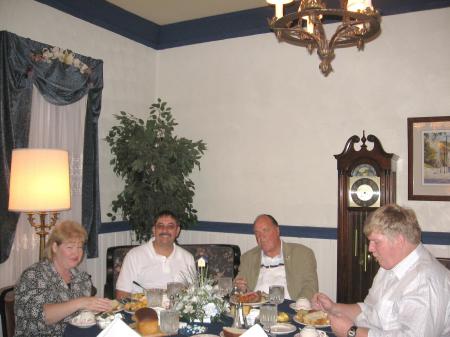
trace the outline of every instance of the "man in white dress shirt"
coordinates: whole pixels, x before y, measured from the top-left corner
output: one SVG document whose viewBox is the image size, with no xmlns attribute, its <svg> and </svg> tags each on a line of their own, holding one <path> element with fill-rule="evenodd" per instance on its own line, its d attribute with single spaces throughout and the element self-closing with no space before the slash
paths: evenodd
<svg viewBox="0 0 450 337">
<path fill-rule="evenodd" d="M 351 304 L 341 304 L 335 303 L 326 295 L 319 293 L 313 296 L 313 307 L 328 312 L 332 328 L 337 337 L 407 337 L 439 337 L 450 336 L 450 272 L 438 261 L 431 254 L 421 243 L 421 231 L 414 210 L 403 208 L 397 205 L 386 205 L 375 211 L 365 224 L 364 232 L 369 241 L 369 250 L 378 261 L 380 268 L 374 279 L 372 287 L 363 303 Z"/>
<path fill-rule="evenodd" d="M 168 282 L 182 282 L 188 274 L 190 270 L 195 270 L 195 264 L 193 256 L 187 251 L 174 243 L 180 232 L 180 225 L 176 216 L 171 211 L 162 211 L 155 217 L 155 221 L 152 228 L 153 238 L 148 242 L 132 249 L 128 252 L 124 260 L 116 285 L 116 298 L 130 297 L 132 293 L 142 292 L 142 289 L 135 285 L 133 281 L 137 282 L 146 288 L 156 288 L 165 289 Z"/>
</svg>

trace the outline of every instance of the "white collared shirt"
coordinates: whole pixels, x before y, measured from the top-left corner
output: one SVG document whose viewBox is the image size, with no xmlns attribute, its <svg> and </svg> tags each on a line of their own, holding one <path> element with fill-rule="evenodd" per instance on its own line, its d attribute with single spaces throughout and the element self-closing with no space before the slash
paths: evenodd
<svg viewBox="0 0 450 337">
<path fill-rule="evenodd" d="M 367 296 L 363 303 L 358 303 L 363 311 L 356 317 L 356 325 L 369 328 L 368 337 L 446 337 L 450 336 L 450 272 L 435 259 L 423 245 L 419 244 L 417 248 L 393 268 L 389 270 L 380 267 Z"/>
<path fill-rule="evenodd" d="M 165 289 L 168 282 L 182 282 L 184 277 L 188 275 L 189 269 L 195 270 L 195 264 L 193 256 L 189 252 L 175 244 L 172 253 L 167 257 L 157 254 L 153 246 L 154 238 L 148 242 L 132 249 L 128 252 L 124 260 L 116 285 L 116 289 L 127 292 L 133 293 L 138 292 L 142 292 L 142 289 L 133 284 L 134 280 L 146 288 L 156 288 Z"/>
<path fill-rule="evenodd" d="M 272 285 L 280 285 L 284 286 L 286 299 L 291 299 L 287 289 L 286 275 L 284 261 L 282 246 L 281 249 L 280 254 L 272 258 L 273 257 L 266 256 L 261 250 L 261 263 L 260 270 L 255 290 L 256 291 L 258 290 L 269 294 L 269 287 Z"/>
</svg>

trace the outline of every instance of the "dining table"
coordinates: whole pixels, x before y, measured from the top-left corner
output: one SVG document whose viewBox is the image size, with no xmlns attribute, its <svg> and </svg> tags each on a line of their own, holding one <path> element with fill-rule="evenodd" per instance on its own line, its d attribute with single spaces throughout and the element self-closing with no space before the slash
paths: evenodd
<svg viewBox="0 0 450 337">
<path fill-rule="evenodd" d="M 293 324 L 296 328 L 294 332 L 283 334 L 276 334 L 272 333 L 271 335 L 277 337 L 294 337 L 304 326 L 293 319 L 296 313 L 295 310 L 290 307 L 290 304 L 296 302 L 289 300 L 284 300 L 284 302 L 278 305 L 278 311 L 286 312 L 290 318 L 289 323 Z M 82 328 L 69 324 L 68 324 L 64 333 L 64 337 L 96 337 L 102 330 L 96 325 L 86 328 Z M 201 332 L 204 334 L 219 335 L 223 327 L 227 326 L 231 326 L 233 322 L 233 317 L 225 316 L 218 322 L 207 324 L 195 323 L 205 327 L 207 331 Z M 183 329 L 179 329 L 178 334 L 171 336 L 178 337 L 188 337 L 192 336 L 192 333 L 186 334 Z M 323 331 L 325 331 L 328 337 L 335 337 L 330 328 L 330 327 L 317 328 Z M 132 323 L 131 314 L 124 312 L 123 311 L 124 321 L 128 323 Z"/>
</svg>

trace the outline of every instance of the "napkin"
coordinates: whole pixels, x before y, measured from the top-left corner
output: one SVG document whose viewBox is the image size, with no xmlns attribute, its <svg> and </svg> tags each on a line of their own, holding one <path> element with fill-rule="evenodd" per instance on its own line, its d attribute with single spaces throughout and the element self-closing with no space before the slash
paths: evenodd
<svg viewBox="0 0 450 337">
<path fill-rule="evenodd" d="M 101 332 L 96 336 L 98 337 L 141 337 L 138 333 L 129 327 L 120 317 L 116 316 L 114 320 Z"/>
<path fill-rule="evenodd" d="M 240 337 L 268 337 L 268 336 L 261 326 L 259 324 L 255 324 L 257 325 L 254 325 L 241 335 Z"/>
</svg>

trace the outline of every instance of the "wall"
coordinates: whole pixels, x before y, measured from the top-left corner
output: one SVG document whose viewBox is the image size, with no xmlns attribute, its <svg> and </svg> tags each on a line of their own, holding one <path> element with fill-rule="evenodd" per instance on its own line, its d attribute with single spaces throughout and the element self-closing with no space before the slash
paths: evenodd
<svg viewBox="0 0 450 337">
<path fill-rule="evenodd" d="M 249 223 L 261 212 L 271 213 L 284 225 L 336 227 L 337 209 L 337 175 L 334 155 L 341 152 L 346 141 L 352 134 L 372 133 L 379 137 L 385 149 L 398 155 L 398 202 L 416 209 L 424 229 L 428 231 L 448 231 L 448 202 L 413 202 L 407 200 L 407 150 L 406 117 L 450 115 L 450 62 L 447 58 L 450 8 L 385 17 L 382 24 L 383 32 L 379 38 L 367 45 L 364 52 L 348 49 L 337 50 L 333 65 L 335 72 L 324 78 L 318 70 L 319 61 L 316 55 L 309 56 L 305 49 L 277 42 L 272 33 L 187 46 L 157 52 L 102 29 L 35 2 L 24 0 L 1 0 L 0 5 L 0 28 L 40 41 L 66 48 L 104 61 L 104 75 L 105 85 L 99 129 L 101 140 L 114 122 L 112 114 L 122 110 L 144 116 L 156 96 L 169 101 L 179 124 L 177 133 L 195 140 L 202 139 L 208 144 L 208 150 L 201 162 L 201 171 L 192 174 L 196 185 L 195 207 L 199 210 L 199 220 Z M 286 238 L 285 240 L 305 243 L 315 250 L 319 268 L 319 282 L 322 290 L 334 296 L 336 273 L 336 241 Z M 110 156 L 108 146 L 100 140 L 100 177 L 103 221 L 108 221 L 106 214 L 121 185 L 109 165 Z M 185 231 L 180 238 L 183 243 L 206 242 L 226 242 L 239 244 L 243 252 L 255 244 L 251 235 L 204 233 Z M 130 236 L 126 232 L 114 238 L 101 234 L 101 258 L 88 261 L 87 268 L 94 276 L 95 284 L 100 291 L 104 281 L 104 252 L 107 246 L 130 242 Z M 5 285 L 19 275 L 6 276 L 12 266 L 3 263 L 0 267 L 0 284 Z M 431 247 L 440 256 L 450 256 L 449 247 Z M 25 267 L 31 261 L 24 261 L 20 267 Z"/>
<path fill-rule="evenodd" d="M 109 211 L 110 204 L 120 188 L 121 182 L 114 174 L 109 164 L 110 158 L 109 148 L 103 139 L 115 121 L 112 115 L 122 110 L 140 115 L 146 113 L 155 96 L 155 72 L 156 52 L 149 48 L 93 25 L 36 2 L 27 0 L 0 0 L 0 28 L 34 40 L 69 49 L 80 54 L 104 60 L 104 85 L 101 115 L 99 121 L 99 143 L 100 165 L 101 205 L 103 212 L 103 221 L 109 221 L 104 214 Z M 6 262 L 0 265 L 0 287 L 15 283 L 23 270 L 37 260 L 39 245 L 38 236 L 33 234 L 30 226 L 18 229 L 18 233 L 24 233 L 15 237 L 24 238 L 14 243 L 11 256 Z M 93 276 L 94 283 L 101 295 L 105 278 L 105 259 L 107 247 L 131 242 L 130 233 L 122 232 L 116 234 L 100 235 L 99 259 L 90 259 L 85 267 Z"/>
<path fill-rule="evenodd" d="M 337 227 L 337 173 L 334 155 L 341 152 L 347 139 L 354 134 L 361 136 L 363 130 L 379 137 L 385 149 L 398 155 L 398 203 L 414 208 L 425 231 L 447 231 L 450 215 L 448 202 L 409 201 L 407 197 L 407 117 L 450 115 L 450 59 L 446 57 L 450 49 L 448 42 L 450 29 L 450 8 L 383 17 L 381 36 L 367 45 L 362 53 L 353 48 L 337 50 L 332 66 L 336 70 L 326 78 L 320 73 L 318 55 L 309 56 L 306 49 L 278 42 L 273 34 L 267 34 L 212 42 L 164 50 L 157 54 L 157 93 L 171 104 L 178 122 L 180 133 L 194 139 L 203 139 L 209 148 L 201 163 L 201 170 L 193 175 L 196 185 L 195 203 L 201 220 L 250 223 L 257 214 L 264 212 L 273 214 L 280 224 L 325 227 Z M 297 239 L 314 247 L 318 259 L 321 290 L 335 295 L 336 269 L 328 267 L 336 262 L 336 245 L 325 240 Z M 186 233 L 185 240 L 227 241 L 248 248 L 255 244 L 253 239 L 237 235 L 204 234 L 202 238 Z M 430 247 L 438 256 L 450 256 L 449 246 Z"/>
</svg>

